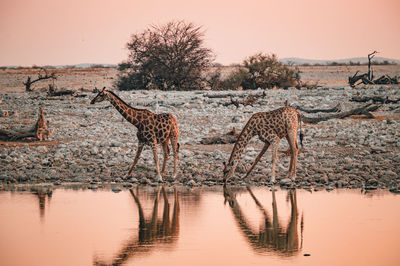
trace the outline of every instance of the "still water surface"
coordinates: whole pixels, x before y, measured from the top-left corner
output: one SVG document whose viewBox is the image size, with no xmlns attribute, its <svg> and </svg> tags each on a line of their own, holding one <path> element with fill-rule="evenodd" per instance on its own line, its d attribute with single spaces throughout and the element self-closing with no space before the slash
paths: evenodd
<svg viewBox="0 0 400 266">
<path fill-rule="evenodd" d="M 34 192 L 0 192 L 0 265 L 293 265 L 400 265 L 399 241 L 400 237 L 400 196 L 383 191 L 364 194 L 357 190 L 320 191 L 311 193 L 304 190 L 278 190 L 273 192 L 267 187 L 237 188 L 204 188 L 192 189 L 167 187 L 163 188 L 141 187 L 114 193 L 110 188 L 96 191 L 89 190 L 61 188 L 51 191 L 40 189 Z"/>
</svg>

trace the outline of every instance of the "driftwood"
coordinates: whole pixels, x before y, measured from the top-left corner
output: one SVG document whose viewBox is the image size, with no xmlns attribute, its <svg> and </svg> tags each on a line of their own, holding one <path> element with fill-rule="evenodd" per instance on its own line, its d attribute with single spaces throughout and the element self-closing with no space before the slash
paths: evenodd
<svg viewBox="0 0 400 266">
<path fill-rule="evenodd" d="M 376 84 L 398 84 L 399 82 L 397 76 L 393 77 L 391 77 L 387 75 L 384 75 L 378 78 L 373 81 L 375 85 Z"/>
<path fill-rule="evenodd" d="M 382 84 L 399 84 L 399 81 L 397 76 L 393 77 L 387 76 L 389 75 L 384 75 L 374 80 L 369 79 L 368 77 L 368 73 L 365 73 L 361 75 L 357 75 L 358 73 L 358 71 L 357 71 L 354 76 L 348 78 L 349 82 L 349 85 L 354 88 L 356 86 L 362 83 L 363 84 L 370 84 L 372 85 L 377 84 L 381 85 Z"/>
<path fill-rule="evenodd" d="M 43 70 L 45 74 L 43 77 L 43 75 L 39 73 L 37 78 L 33 80 L 32 80 L 30 76 L 28 76 L 27 81 L 23 83 L 25 85 L 27 93 L 28 92 L 34 91 L 33 90 L 31 87 L 32 84 L 41 80 L 52 79 L 53 81 L 58 78 L 55 76 L 55 72 L 48 74 L 45 68 L 41 68 L 42 72 Z"/>
<path fill-rule="evenodd" d="M 42 107 L 39 107 L 39 114 L 38 119 L 34 126 L 32 128 L 19 130 L 8 131 L 0 129 L 0 140 L 7 141 L 12 141 L 26 139 L 36 140 L 40 140 L 40 141 L 48 139 L 49 135 L 50 137 L 54 131 L 54 128 L 53 130 L 49 130 L 49 121 L 46 121 Z"/>
<path fill-rule="evenodd" d="M 340 112 L 341 110 L 341 106 L 342 105 L 338 104 L 337 105 L 331 108 L 327 109 L 312 109 L 302 108 L 304 107 L 294 105 L 293 107 L 298 110 L 303 112 L 310 113 L 318 113 L 322 112 L 323 113 L 327 113 Z"/>
<path fill-rule="evenodd" d="M 219 136 L 207 137 L 204 138 L 199 142 L 204 145 L 219 144 L 228 144 L 235 143 L 240 132 L 238 133 L 235 127 L 232 130 L 227 133 L 224 134 Z"/>
<path fill-rule="evenodd" d="M 385 98 L 378 96 L 374 96 L 370 97 L 366 96 L 362 97 L 358 96 L 353 96 L 350 100 L 350 101 L 357 102 L 367 102 L 371 101 L 374 103 L 388 104 L 392 103 L 396 103 L 400 102 L 400 98 L 393 100 L 389 99 L 388 96 Z"/>
<path fill-rule="evenodd" d="M 355 87 L 357 85 L 362 84 L 360 83 L 367 84 L 374 84 L 369 80 L 368 75 L 369 74 L 365 73 L 360 75 L 357 75 L 359 71 L 357 71 L 352 77 L 348 77 L 348 82 L 351 87 Z M 358 83 L 356 82 L 361 81 Z"/>
<path fill-rule="evenodd" d="M 367 104 L 367 105 L 360 107 L 355 108 L 348 111 L 342 112 L 337 113 L 324 116 L 314 117 L 307 117 L 302 115 L 301 118 L 303 122 L 312 124 L 316 124 L 320 122 L 329 120 L 330 119 L 342 119 L 350 116 L 357 115 L 364 115 L 368 118 L 374 118 L 374 116 L 370 113 L 377 110 L 380 106 L 376 105 Z"/>
</svg>

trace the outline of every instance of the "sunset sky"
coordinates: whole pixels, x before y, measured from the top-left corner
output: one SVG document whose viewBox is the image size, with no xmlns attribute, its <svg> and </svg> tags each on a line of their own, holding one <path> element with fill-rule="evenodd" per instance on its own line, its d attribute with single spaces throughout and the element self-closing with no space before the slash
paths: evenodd
<svg viewBox="0 0 400 266">
<path fill-rule="evenodd" d="M 216 56 L 216 62 L 224 64 L 239 63 L 245 58 L 258 52 L 275 53 L 279 58 L 296 57 L 311 59 L 337 59 L 353 57 L 365 57 L 369 52 L 376 50 L 380 52 L 379 56 L 396 59 L 400 59 L 400 0 L 394 0 L 273 0 L 221 0 L 205 0 L 199 1 L 177 0 L 0 0 L 0 66 L 15 65 L 28 66 L 35 65 L 56 65 L 90 63 L 105 63 L 116 64 L 127 58 L 128 51 L 125 47 L 131 34 L 140 32 L 153 24 L 164 24 L 172 20 L 184 20 L 203 27 L 205 34 L 205 45 L 213 50 Z"/>
</svg>

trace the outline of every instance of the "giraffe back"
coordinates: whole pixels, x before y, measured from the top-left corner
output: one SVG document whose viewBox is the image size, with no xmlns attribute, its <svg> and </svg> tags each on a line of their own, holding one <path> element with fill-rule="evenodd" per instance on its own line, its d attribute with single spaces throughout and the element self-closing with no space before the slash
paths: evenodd
<svg viewBox="0 0 400 266">
<path fill-rule="evenodd" d="M 256 120 L 254 124 L 255 132 L 254 133 L 260 136 L 266 137 L 270 135 L 273 136 L 277 136 L 281 138 L 285 137 L 291 130 L 297 131 L 298 121 L 298 111 L 291 107 L 286 106 L 269 112 L 262 112 L 254 114 L 252 119 Z"/>
<path fill-rule="evenodd" d="M 155 114 L 155 121 L 154 119 L 155 125 L 155 134 L 158 142 L 163 142 L 168 141 L 171 137 L 175 137 L 178 138 L 179 134 L 179 130 L 177 122 L 175 118 L 172 114 L 168 113 L 163 113 L 159 114 Z"/>
</svg>

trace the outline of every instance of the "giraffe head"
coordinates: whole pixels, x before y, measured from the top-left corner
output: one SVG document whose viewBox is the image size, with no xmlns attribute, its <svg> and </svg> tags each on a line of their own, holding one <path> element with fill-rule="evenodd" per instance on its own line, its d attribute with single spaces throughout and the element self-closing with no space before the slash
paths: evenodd
<svg viewBox="0 0 400 266">
<path fill-rule="evenodd" d="M 92 99 L 90 103 L 93 104 L 97 102 L 101 102 L 105 100 L 106 100 L 107 96 L 107 92 L 108 92 L 104 86 L 103 89 L 99 91 L 95 98 Z"/>
<path fill-rule="evenodd" d="M 233 166 L 235 166 L 234 161 L 229 161 L 228 163 L 224 162 L 223 175 L 223 180 L 225 184 L 230 178 L 233 174 L 236 167 Z"/>
</svg>

